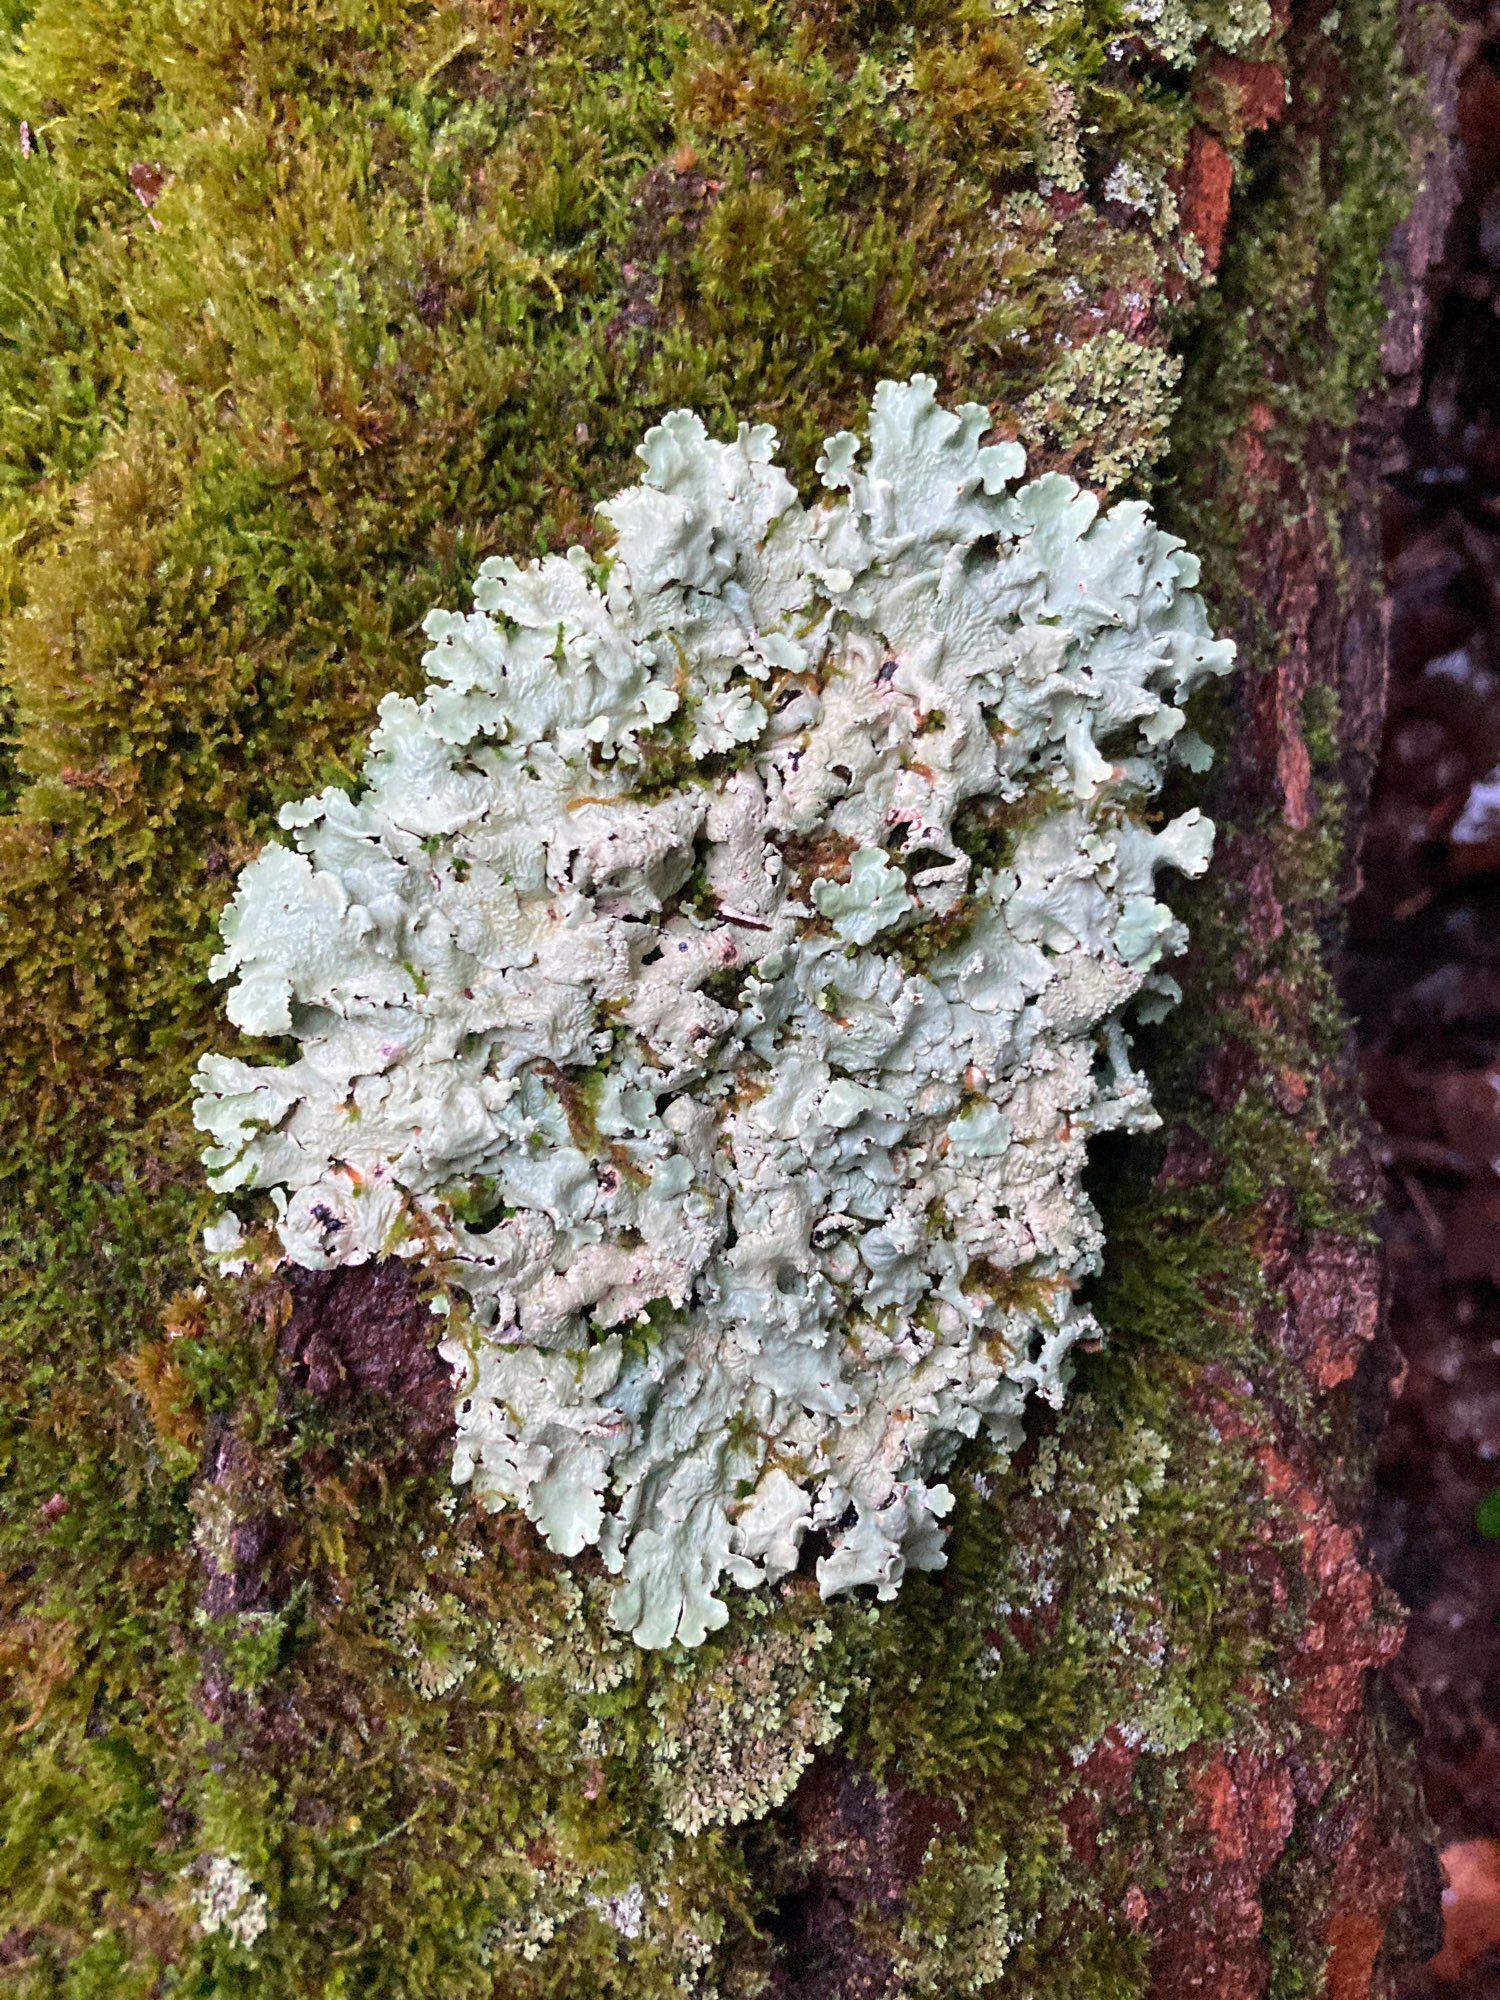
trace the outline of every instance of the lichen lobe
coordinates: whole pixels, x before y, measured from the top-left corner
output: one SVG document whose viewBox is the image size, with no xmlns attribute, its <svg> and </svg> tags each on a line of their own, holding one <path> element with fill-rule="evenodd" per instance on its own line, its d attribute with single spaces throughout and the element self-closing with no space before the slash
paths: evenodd
<svg viewBox="0 0 1500 2000">
<path fill-rule="evenodd" d="M 217 1190 L 271 1198 L 280 1258 L 317 1270 L 400 1254 L 439 1272 L 459 1387 L 454 1475 L 490 1505 L 522 1505 L 561 1555 L 596 1545 L 617 1579 L 612 1616 L 643 1645 L 695 1644 L 725 1621 L 724 1578 L 747 1588 L 787 1575 L 811 1529 L 827 1537 L 816 1575 L 825 1596 L 941 1565 L 946 1470 L 965 1437 L 1011 1438 L 1028 1395 L 1061 1396 L 1070 1347 L 1094 1325 L 1074 1294 L 1103 1247 L 1081 1180 L 1089 1134 L 1154 1121 L 1122 1024 L 1127 1004 L 1176 997 L 1159 965 L 1185 938 L 1154 886 L 1160 868 L 1202 871 L 1213 831 L 1196 811 L 1153 829 L 1149 807 L 1171 760 L 1202 761 L 1182 704 L 1233 652 L 1209 632 L 1193 557 L 1133 502 L 1109 510 L 1058 474 L 1025 484 L 1019 447 L 985 442 L 986 409 L 941 410 L 928 378 L 878 390 L 867 444 L 841 432 L 818 461 L 828 499 L 804 507 L 759 426 L 717 443 L 688 411 L 670 414 L 641 445 L 646 478 L 605 506 L 613 555 L 484 564 L 471 614 L 431 613 L 424 697 L 384 699 L 358 796 L 333 789 L 282 810 L 287 834 L 247 868 L 223 924 L 230 1018 L 246 1033 L 296 1038 L 297 1057 L 279 1066 L 205 1056 L 196 1113 Z M 210 1236 L 231 1264 L 255 1253 L 231 1212 Z"/>
</svg>

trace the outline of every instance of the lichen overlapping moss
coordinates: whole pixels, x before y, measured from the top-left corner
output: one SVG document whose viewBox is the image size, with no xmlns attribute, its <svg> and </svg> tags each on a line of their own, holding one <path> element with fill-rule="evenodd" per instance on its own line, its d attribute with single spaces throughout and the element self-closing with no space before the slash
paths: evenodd
<svg viewBox="0 0 1500 2000">
<path fill-rule="evenodd" d="M 1170 1811 L 1171 1757 L 1147 1757 L 1086 1867 L 1065 1832 L 1056 1773 L 1122 1728 L 1169 1749 L 1254 1728 L 1247 1680 L 1282 1635 L 1257 1569 L 1249 1461 L 1193 1392 L 1206 1359 L 1240 1341 L 1257 1292 L 1255 1197 L 1280 1177 L 1314 1218 L 1352 1227 L 1327 1196 L 1329 1138 L 1314 1102 L 1294 1137 L 1257 1080 L 1214 1134 L 1222 1180 L 1158 1194 L 1124 1166 L 1099 1191 L 1118 1254 L 1097 1305 L 1111 1338 L 1056 1432 L 1001 1473 L 975 1463 L 960 1492 L 951 1570 L 876 1615 L 789 1591 L 769 1620 L 747 1606 L 691 1660 L 644 1658 L 607 1633 L 593 1584 L 557 1574 L 518 1529 L 445 1513 L 443 1486 L 377 1398 L 336 1410 L 277 1378 L 284 1296 L 242 1293 L 203 1270 L 194 1246 L 208 1212 L 186 1106 L 215 1002 L 203 976 L 228 878 L 259 846 L 282 799 L 348 777 L 380 693 L 416 682 L 420 612 L 459 597 L 482 556 L 580 541 L 645 425 L 670 404 L 773 421 L 805 479 L 818 440 L 861 408 L 876 378 L 930 368 L 947 391 L 1027 411 L 1028 441 L 1083 478 L 1142 480 L 1170 441 L 1175 504 L 1227 612 L 1248 530 L 1200 473 L 1260 405 L 1283 436 L 1348 420 L 1373 367 L 1380 246 L 1402 198 L 1388 0 L 1355 0 L 1311 36 L 1329 60 L 1324 137 L 1267 145 L 1217 293 L 1167 200 L 1199 117 L 1237 149 L 1235 103 L 1190 51 L 1276 52 L 1254 9 L 1069 4 L 765 5 L 196 0 L 9 2 L 0 72 L 0 602 L 7 709 L 0 938 L 5 1658 L 11 1743 L 0 1796 L 5 1977 L 20 1995 L 649 1995 L 757 1990 L 799 1863 L 776 1804 L 831 1733 L 881 1779 L 943 1794 L 954 1814 L 900 1914 L 869 1918 L 910 1991 L 1131 1996 L 1144 1990 L 1147 1945 L 1123 1912 L 1130 1867 Z M 1276 947 L 1288 990 L 1328 1007 L 1314 918 L 1327 898 L 1325 834 Z M 1151 1053 L 1160 1096 L 1186 1112 L 1198 1049 L 1190 1005 Z M 1205 991 L 1235 917 L 1191 909 Z M 1240 1026 L 1301 1061 L 1303 1029 L 1249 1011 Z M 1336 464 L 1309 503 L 1335 515 Z"/>
</svg>

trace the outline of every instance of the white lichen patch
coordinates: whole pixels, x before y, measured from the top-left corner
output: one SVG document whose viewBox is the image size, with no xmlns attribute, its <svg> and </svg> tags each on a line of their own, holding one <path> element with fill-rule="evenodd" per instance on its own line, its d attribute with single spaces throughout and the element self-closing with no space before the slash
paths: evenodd
<svg viewBox="0 0 1500 2000">
<path fill-rule="evenodd" d="M 645 1891 L 639 1883 L 633 1883 L 621 1892 L 605 1897 L 590 1895 L 587 1899 L 589 1907 L 598 1910 L 623 1939 L 632 1941 L 640 1936 L 644 1927 L 646 1912 Z"/>
<path fill-rule="evenodd" d="M 525 1684 L 540 1684 L 545 1691 L 560 1688 L 573 1697 L 607 1696 L 627 1682 L 639 1663 L 628 1643 L 607 1622 L 607 1604 L 613 1592 L 605 1579 L 587 1575 L 580 1581 L 561 1573 L 540 1605 L 521 1596 L 508 1606 L 506 1618 L 485 1634 L 487 1654 L 504 1673 Z M 557 1702 L 555 1691 L 543 1694 L 544 1705 Z M 585 1755 L 598 1755 L 598 1743 L 586 1747 Z"/>
<path fill-rule="evenodd" d="M 408 1591 L 387 1607 L 382 1621 L 385 1633 L 404 1666 L 410 1685 L 427 1701 L 445 1698 L 463 1683 L 476 1668 L 476 1631 L 463 1606 L 449 1594 L 438 1598 L 425 1589 Z"/>
<path fill-rule="evenodd" d="M 191 1885 L 198 1925 L 205 1934 L 222 1933 L 242 1949 L 251 1951 L 269 1925 L 267 1897 L 258 1889 L 240 1859 L 228 1854 L 211 1856 L 202 1880 Z"/>
<path fill-rule="evenodd" d="M 1246 52 L 1264 45 L 1274 26 L 1274 12 L 1268 0 L 1232 0 L 1212 7 L 1188 4 L 1188 0 L 1128 0 L 1124 15 L 1133 33 L 1139 36 L 1158 56 L 1174 67 L 1188 68 L 1205 40 L 1228 52 Z"/>
<path fill-rule="evenodd" d="M 1120 160 L 1114 165 L 1106 177 L 1101 192 L 1104 200 L 1136 211 L 1147 218 L 1161 235 L 1170 237 L 1176 230 L 1181 216 L 1178 201 L 1164 175 L 1149 173 L 1128 160 Z"/>
<path fill-rule="evenodd" d="M 784 1577 L 815 1530 L 825 1596 L 867 1584 L 889 1598 L 907 1570 L 943 1563 L 944 1472 L 966 1437 L 1011 1438 L 1028 1395 L 1062 1396 L 1070 1347 L 1094 1325 L 1076 1294 L 1103 1247 L 1081 1180 L 1090 1134 L 1154 1120 L 1122 1027 L 1127 1004 L 1176 994 L 1159 965 L 1185 938 L 1157 891 L 1161 869 L 1202 870 L 1212 830 L 1196 811 L 1161 825 L 1151 806 L 1172 758 L 1202 759 L 1182 704 L 1233 652 L 1209 632 L 1192 556 L 1136 503 L 1109 510 L 1057 474 L 1025 484 L 1019 446 L 984 443 L 985 409 L 944 411 L 923 377 L 876 392 L 868 443 L 841 432 L 818 461 L 829 499 L 804 508 L 759 426 L 721 444 L 687 411 L 668 416 L 641 446 L 646 478 L 605 506 L 614 553 L 482 566 L 472 614 L 431 613 L 426 694 L 385 697 L 357 796 L 333 788 L 282 811 L 288 835 L 247 867 L 223 924 L 230 1019 L 246 1033 L 294 1039 L 289 1062 L 204 1058 L 196 1113 L 218 1191 L 269 1195 L 282 1257 L 315 1269 L 399 1254 L 437 1267 L 452 1310 L 444 1350 L 459 1375 L 454 1475 L 493 1507 L 522 1506 L 563 1556 L 596 1545 L 616 1578 L 611 1615 L 643 1645 L 694 1644 L 727 1619 L 721 1589 Z M 236 1225 L 214 1239 L 243 1259 Z"/>
<path fill-rule="evenodd" d="M 1038 162 L 1039 173 L 1048 186 L 1044 191 L 1080 192 L 1086 186 L 1082 144 L 1082 123 L 1074 91 L 1066 84 L 1050 84 Z"/>
</svg>

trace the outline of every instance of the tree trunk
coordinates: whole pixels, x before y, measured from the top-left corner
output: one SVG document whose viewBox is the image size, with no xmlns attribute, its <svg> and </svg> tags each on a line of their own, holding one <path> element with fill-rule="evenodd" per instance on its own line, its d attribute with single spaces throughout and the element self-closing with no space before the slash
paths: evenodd
<svg viewBox="0 0 1500 2000">
<path fill-rule="evenodd" d="M 1388 1374 L 1369 1157 L 1331 962 L 1382 711 L 1384 655 L 1374 494 L 1386 440 L 1421 368 L 1423 276 L 1446 228 L 1452 38 L 1378 0 L 1189 8 L 597 4 L 597 0 L 292 0 L 274 9 L 38 4 L 8 58 L 0 564 L 11 715 L 2 887 L 7 1662 L 12 1706 L 1 1964 L 22 1995 L 743 1996 L 1359 1996 L 1388 1992 L 1387 1965 L 1431 1942 L 1433 1889 L 1399 1716 L 1381 1684 L 1402 1620 L 1363 1553 L 1361 1522 Z M 1213 873 L 1183 905 L 1194 934 L 1177 1015 L 1139 1040 L 1165 1124 L 1160 1139 L 1101 1146 L 1093 1183 L 1111 1247 L 1095 1303 L 1107 1339 L 1012 1462 L 964 1461 L 946 1568 L 883 1606 L 824 1606 L 796 1581 L 689 1655 L 646 1656 L 607 1632 L 590 1566 L 551 1558 L 521 1517 L 470 1518 L 446 1479 L 450 1394 L 427 1314 L 398 1266 L 250 1284 L 218 1278 L 197 1247 L 209 1201 L 187 1112 L 189 1072 L 219 1031 L 205 966 L 232 872 L 268 835 L 281 802 L 346 775 L 386 689 L 418 686 L 421 612 L 462 601 L 479 558 L 584 542 L 646 424 L 673 403 L 777 424 L 804 485 L 823 432 L 859 420 L 873 383 L 923 366 L 1099 492 L 1136 491 L 1205 558 L 1205 587 L 1242 663 L 1205 727 L 1219 752 L 1205 802 L 1222 829 Z"/>
</svg>

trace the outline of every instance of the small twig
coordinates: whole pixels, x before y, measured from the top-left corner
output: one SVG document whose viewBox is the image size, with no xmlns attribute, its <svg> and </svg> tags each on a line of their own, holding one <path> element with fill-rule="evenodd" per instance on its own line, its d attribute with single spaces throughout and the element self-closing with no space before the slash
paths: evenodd
<svg viewBox="0 0 1500 2000">
<path fill-rule="evenodd" d="M 1442 1225 L 1425 1191 L 1415 1177 L 1404 1169 L 1398 1169 L 1398 1178 L 1421 1222 L 1434 1252 L 1441 1252 L 1445 1244 L 1445 1237 Z"/>
</svg>

